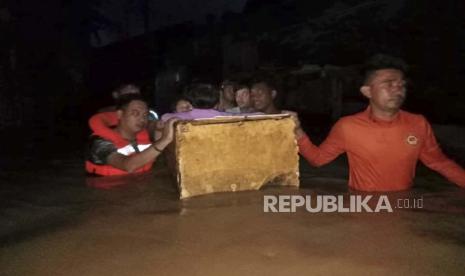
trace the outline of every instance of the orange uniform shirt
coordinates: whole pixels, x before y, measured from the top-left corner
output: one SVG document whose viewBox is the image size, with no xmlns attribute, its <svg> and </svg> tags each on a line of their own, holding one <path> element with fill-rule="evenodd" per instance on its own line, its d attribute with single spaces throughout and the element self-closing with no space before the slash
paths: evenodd
<svg viewBox="0 0 465 276">
<path fill-rule="evenodd" d="M 465 170 L 443 154 L 434 136 L 431 126 L 423 116 L 410 113 L 401 110 L 394 120 L 389 122 L 378 120 L 372 117 L 370 107 L 363 112 L 341 118 L 333 127 L 329 135 L 323 143 L 317 148 L 306 135 L 298 140 L 299 150 L 302 156 L 313 166 L 319 166 L 329 163 L 342 153 L 347 152 L 350 173 L 349 180 L 349 187 L 356 190 L 369 191 L 392 191 L 408 189 L 412 186 L 417 162 L 420 159 L 426 166 L 436 171 L 452 182 L 465 188 Z"/>
</svg>

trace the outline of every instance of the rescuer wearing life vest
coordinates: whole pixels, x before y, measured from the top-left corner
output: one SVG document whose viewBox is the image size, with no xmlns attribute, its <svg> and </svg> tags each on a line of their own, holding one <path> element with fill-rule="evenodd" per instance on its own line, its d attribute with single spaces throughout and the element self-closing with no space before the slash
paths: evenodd
<svg viewBox="0 0 465 276">
<path fill-rule="evenodd" d="M 129 94 L 121 97 L 116 108 L 116 114 L 118 118 L 118 123 L 113 131 L 109 132 L 106 126 L 101 129 L 95 129 L 90 141 L 89 154 L 86 164 L 86 171 L 89 173 L 103 176 L 118 175 L 123 175 L 135 172 L 144 172 L 150 170 L 153 163 L 165 148 L 173 140 L 173 124 L 177 121 L 176 117 L 165 122 L 162 132 L 161 138 L 152 143 L 146 128 L 149 110 L 147 104 L 139 94 Z"/>
<path fill-rule="evenodd" d="M 116 113 L 116 105 L 112 105 L 99 109 L 98 113 L 94 114 L 89 120 L 89 126 L 93 132 L 99 132 L 99 135 L 102 134 L 106 137 L 112 137 L 117 138 L 117 134 L 114 134 L 114 129 L 119 121 L 118 117 Z M 141 95 L 140 88 L 136 85 L 132 83 L 123 83 L 114 89 L 112 93 L 112 97 L 116 104 L 118 103 L 121 97 L 128 95 L 135 95 L 133 94 Z M 149 120 L 147 126 L 151 139 L 154 139 L 154 137 L 159 137 L 161 134 L 155 131 L 159 128 L 158 116 L 155 111 L 149 109 Z M 154 134 L 158 134 L 155 136 Z"/>
</svg>

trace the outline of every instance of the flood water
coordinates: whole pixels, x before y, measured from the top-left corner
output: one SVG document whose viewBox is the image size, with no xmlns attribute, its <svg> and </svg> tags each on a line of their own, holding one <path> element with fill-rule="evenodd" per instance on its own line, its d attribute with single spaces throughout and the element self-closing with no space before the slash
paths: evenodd
<svg viewBox="0 0 465 276">
<path fill-rule="evenodd" d="M 409 209 L 396 209 L 391 213 L 310 213 L 301 208 L 296 213 L 263 213 L 263 195 L 348 195 L 346 180 L 347 170 L 343 159 L 321 169 L 314 169 L 301 162 L 301 188 L 266 187 L 259 191 L 214 194 L 179 200 L 176 188 L 167 168 L 160 161 L 152 173 L 136 176 L 129 180 L 114 181 L 115 187 L 104 189 L 89 187 L 83 172 L 83 158 L 80 154 L 64 153 L 60 156 L 44 160 L 21 158 L 12 158 L 0 174 L 1 187 L 0 240 L 0 275 L 289 275 L 348 275 L 352 274 L 427 275 L 465 275 L 465 192 L 423 168 L 419 169 L 415 189 L 409 192 L 388 194 L 390 198 L 423 198 L 423 208 Z"/>
</svg>

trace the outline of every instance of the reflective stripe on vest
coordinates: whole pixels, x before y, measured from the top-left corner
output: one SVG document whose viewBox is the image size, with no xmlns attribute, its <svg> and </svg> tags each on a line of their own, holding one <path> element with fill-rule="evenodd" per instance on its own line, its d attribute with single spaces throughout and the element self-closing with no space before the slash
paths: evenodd
<svg viewBox="0 0 465 276">
<path fill-rule="evenodd" d="M 101 137 L 113 143 L 117 149 L 117 152 L 126 156 L 133 154 L 136 152 L 133 146 L 129 142 L 118 135 L 114 131 L 109 128 L 104 128 L 106 129 L 96 130 L 93 134 Z M 87 160 L 85 163 L 86 170 L 88 173 L 100 175 L 104 176 L 117 175 L 123 175 L 128 174 L 128 172 L 114 167 L 110 165 L 101 165 L 95 164 Z M 136 139 L 138 145 L 138 149 L 140 152 L 146 149 L 151 146 L 151 142 L 147 130 L 143 130 L 137 134 Z M 153 162 L 149 162 L 149 163 L 145 165 L 134 172 L 144 172 L 150 170 L 152 167 Z"/>
<path fill-rule="evenodd" d="M 124 148 L 119 148 L 117 151 L 117 152 L 126 156 L 128 156 L 136 152 L 134 148 L 131 144 L 129 144 L 123 147 Z M 138 145 L 138 149 L 140 153 L 141 152 L 151 146 L 151 144 L 141 144 L 143 145 Z"/>
</svg>

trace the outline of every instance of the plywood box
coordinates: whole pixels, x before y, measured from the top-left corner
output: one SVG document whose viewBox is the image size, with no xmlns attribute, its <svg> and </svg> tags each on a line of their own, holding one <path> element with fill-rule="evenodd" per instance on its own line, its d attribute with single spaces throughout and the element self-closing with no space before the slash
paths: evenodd
<svg viewBox="0 0 465 276">
<path fill-rule="evenodd" d="M 168 160 L 176 177 L 181 198 L 217 192 L 255 190 L 270 182 L 277 185 L 299 186 L 298 163 L 298 150 L 293 129 L 295 125 L 289 115 L 262 115 L 248 117 L 223 117 L 211 119 L 190 121 L 181 121 L 177 123 L 174 140 L 168 153 Z"/>
</svg>

